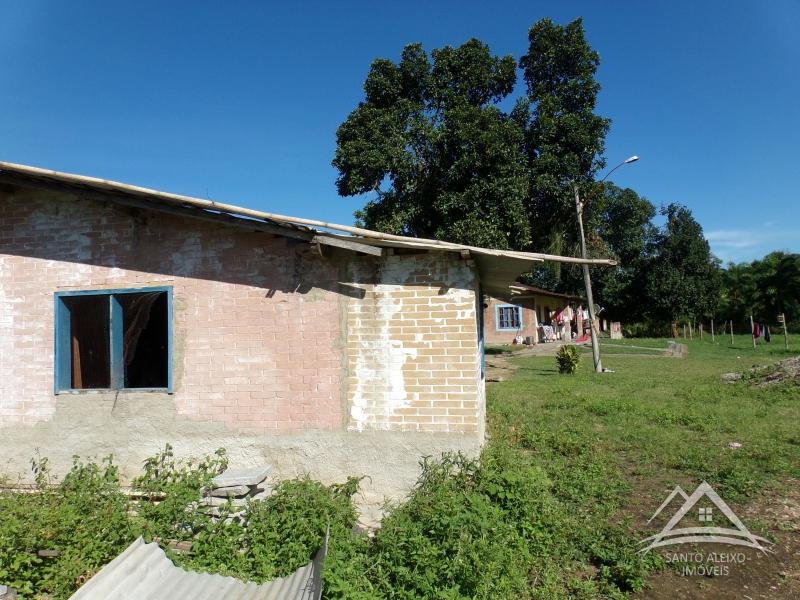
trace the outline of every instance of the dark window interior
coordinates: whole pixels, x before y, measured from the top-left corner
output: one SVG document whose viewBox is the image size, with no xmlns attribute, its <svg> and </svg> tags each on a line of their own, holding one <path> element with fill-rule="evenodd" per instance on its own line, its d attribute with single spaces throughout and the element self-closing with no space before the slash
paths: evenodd
<svg viewBox="0 0 800 600">
<path fill-rule="evenodd" d="M 69 339 L 59 338 L 57 342 L 62 351 L 69 355 L 69 372 L 60 376 L 59 385 L 66 389 L 169 388 L 169 320 L 167 291 L 140 292 L 63 296 L 62 301 L 69 314 Z"/>
<path fill-rule="evenodd" d="M 71 388 L 76 389 L 108 388 L 110 384 L 109 298 L 107 295 L 95 295 L 71 297 L 66 299 L 71 318 L 70 344 L 71 358 Z"/>
<path fill-rule="evenodd" d="M 123 309 L 123 326 L 124 388 L 164 388 L 168 386 L 168 348 L 167 295 L 163 292 L 150 292 L 138 294 L 122 294 L 117 297 Z"/>
</svg>

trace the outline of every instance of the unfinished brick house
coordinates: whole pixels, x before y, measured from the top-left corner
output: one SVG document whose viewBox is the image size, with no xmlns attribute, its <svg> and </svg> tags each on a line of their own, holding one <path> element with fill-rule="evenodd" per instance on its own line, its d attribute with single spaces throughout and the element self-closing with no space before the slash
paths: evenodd
<svg viewBox="0 0 800 600">
<path fill-rule="evenodd" d="M 558 327 L 553 322 L 553 317 L 569 305 L 576 305 L 581 299 L 572 295 L 554 292 L 516 282 L 508 288 L 503 298 L 494 297 L 488 294 L 484 296 L 484 341 L 489 344 L 512 344 L 515 338 L 532 339 L 533 343 L 545 342 L 541 325 Z"/>
<path fill-rule="evenodd" d="M 0 445 L 2 473 L 25 476 L 36 449 L 62 474 L 74 455 L 100 457 L 113 453 L 124 477 L 138 473 L 142 460 L 170 442 L 179 455 L 198 455 L 225 446 L 234 465 L 272 464 L 279 477 L 306 472 L 325 481 L 366 474 L 362 502 L 366 507 L 402 493 L 416 479 L 419 456 L 447 450 L 477 451 L 483 441 L 485 404 L 481 337 L 482 293 L 499 294 L 535 261 L 557 257 L 490 250 L 396 236 L 278 215 L 96 179 L 0 162 Z"/>
</svg>

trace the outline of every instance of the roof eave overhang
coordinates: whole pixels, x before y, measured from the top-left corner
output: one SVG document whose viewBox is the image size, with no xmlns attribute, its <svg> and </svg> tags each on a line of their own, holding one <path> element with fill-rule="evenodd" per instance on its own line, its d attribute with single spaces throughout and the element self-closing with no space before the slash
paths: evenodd
<svg viewBox="0 0 800 600">
<path fill-rule="evenodd" d="M 368 255 L 381 256 L 386 248 L 408 248 L 461 254 L 461 258 L 474 260 L 485 292 L 494 295 L 505 295 L 520 275 L 544 261 L 602 266 L 615 265 L 614 261 L 606 259 L 584 259 L 537 253 L 490 249 L 436 240 L 393 235 L 356 227 L 303 218 L 263 212 L 217 201 L 170 193 L 108 180 L 0 161 L 0 183 L 57 190 L 96 200 L 115 202 L 149 210 L 167 212 L 302 240 L 314 244 L 337 247 Z"/>
</svg>

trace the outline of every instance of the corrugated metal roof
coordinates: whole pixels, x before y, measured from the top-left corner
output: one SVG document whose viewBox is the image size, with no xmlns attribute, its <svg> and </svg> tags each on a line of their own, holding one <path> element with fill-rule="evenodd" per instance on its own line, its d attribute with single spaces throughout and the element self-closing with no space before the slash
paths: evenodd
<svg viewBox="0 0 800 600">
<path fill-rule="evenodd" d="M 232 577 L 187 571 L 174 565 L 156 543 L 147 543 L 140 537 L 121 554 L 104 567 L 72 596 L 70 600 L 246 600 L 317 600 L 321 597 L 322 585 L 321 570 L 327 549 L 327 538 L 313 561 L 286 577 L 274 580 L 264 584 L 246 583 Z"/>
<path fill-rule="evenodd" d="M 387 248 L 410 248 L 460 253 L 473 259 L 479 271 L 484 289 L 491 294 L 507 294 L 509 285 L 514 283 L 519 275 L 530 270 L 534 264 L 544 261 L 601 265 L 615 265 L 615 261 L 607 259 L 585 259 L 537 253 L 490 249 L 429 239 L 401 236 L 311 219 L 262 212 L 230 204 L 165 192 L 108 180 L 7 162 L 0 161 L 0 180 L 15 185 L 26 185 L 48 183 L 61 185 L 60 189 L 80 194 L 81 190 L 92 190 L 109 194 L 111 200 L 125 198 L 155 210 L 166 207 L 206 219 L 229 223 L 234 216 L 246 223 L 260 224 L 278 235 L 307 236 L 309 241 L 354 248 L 369 253 L 370 247 Z"/>
<path fill-rule="evenodd" d="M 529 294 L 536 295 L 579 300 L 581 296 L 556 292 L 533 286 L 517 282 L 509 286 L 510 291 L 512 296 L 518 298 L 527 298 Z"/>
</svg>

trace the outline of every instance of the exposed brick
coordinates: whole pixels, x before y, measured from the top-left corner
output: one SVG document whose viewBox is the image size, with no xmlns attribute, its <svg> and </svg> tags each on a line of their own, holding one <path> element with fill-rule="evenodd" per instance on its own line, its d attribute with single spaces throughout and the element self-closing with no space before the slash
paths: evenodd
<svg viewBox="0 0 800 600">
<path fill-rule="evenodd" d="M 172 285 L 176 307 L 174 323 L 178 384 L 173 395 L 163 395 L 164 402 L 174 402 L 181 418 L 221 422 L 243 431 L 278 432 L 302 429 L 304 425 L 278 419 L 262 403 L 294 383 L 326 416 L 324 428 L 341 427 L 340 377 L 341 353 L 336 341 L 341 338 L 338 293 L 323 291 L 310 300 L 308 294 L 296 293 L 297 274 L 333 290 L 338 276 L 337 265 L 317 259 L 299 259 L 283 239 L 162 215 L 148 219 L 145 225 L 136 222 L 127 209 L 63 196 L 54 201 L 44 192 L 25 191 L 12 199 L 0 193 L 0 426 L 24 419 L 31 423 L 51 418 L 57 405 L 53 392 L 53 295 L 55 291 Z M 305 372 L 295 376 L 294 371 L 310 364 L 331 364 L 323 385 Z M 301 365 L 285 349 L 300 345 Z M 30 401 L 44 399 L 34 410 Z M 265 365 L 273 375 L 265 375 Z"/>
</svg>

